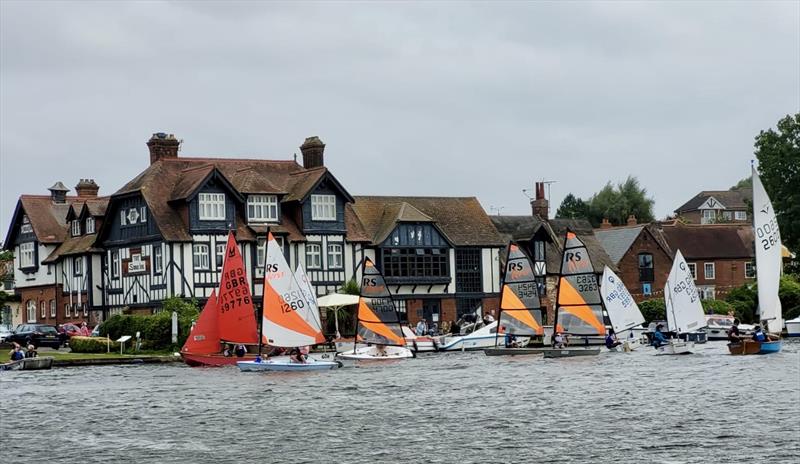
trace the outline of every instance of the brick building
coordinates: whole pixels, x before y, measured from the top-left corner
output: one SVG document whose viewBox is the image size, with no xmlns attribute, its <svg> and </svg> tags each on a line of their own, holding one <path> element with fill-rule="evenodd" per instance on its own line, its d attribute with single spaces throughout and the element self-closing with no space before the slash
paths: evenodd
<svg viewBox="0 0 800 464">
<path fill-rule="evenodd" d="M 697 224 L 732 223 L 749 223 L 753 220 L 749 204 L 752 198 L 752 189 L 746 188 L 732 190 L 718 191 L 702 191 L 675 210 L 676 217 L 686 223 Z"/>
</svg>

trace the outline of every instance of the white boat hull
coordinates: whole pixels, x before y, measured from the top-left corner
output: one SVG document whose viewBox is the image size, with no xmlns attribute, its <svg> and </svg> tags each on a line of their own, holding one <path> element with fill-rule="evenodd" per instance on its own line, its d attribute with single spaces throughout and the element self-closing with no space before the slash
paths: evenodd
<svg viewBox="0 0 800 464">
<path fill-rule="evenodd" d="M 670 339 L 669 343 L 668 343 L 657 348 L 656 355 L 677 355 L 692 354 L 694 347 L 694 342 L 687 342 L 682 340 L 674 339 Z"/>
<path fill-rule="evenodd" d="M 434 340 L 428 337 L 417 337 L 419 338 L 412 339 L 406 338 L 406 348 L 420 352 L 434 352 L 438 350 Z M 339 339 L 334 342 L 337 352 L 344 353 L 353 351 L 353 343 L 352 339 L 348 340 L 343 339 Z"/>
<path fill-rule="evenodd" d="M 785 322 L 785 325 L 788 337 L 800 337 L 800 318 L 794 318 L 796 319 L 789 320 Z"/>
<path fill-rule="evenodd" d="M 306 359 L 306 362 L 302 363 L 293 360 L 288 356 L 280 356 L 274 358 L 266 359 L 259 361 L 240 361 L 236 363 L 242 372 L 285 371 L 291 371 L 300 372 L 307 371 L 328 370 L 342 367 L 341 363 L 334 361 L 321 360 L 311 356 Z"/>
<path fill-rule="evenodd" d="M 387 346 L 381 351 L 375 346 L 361 346 L 354 350 L 350 349 L 349 351 L 337 353 L 336 358 L 344 360 L 367 361 L 386 361 L 391 360 L 406 359 L 414 357 L 413 352 L 407 348 L 396 346 Z"/>
</svg>

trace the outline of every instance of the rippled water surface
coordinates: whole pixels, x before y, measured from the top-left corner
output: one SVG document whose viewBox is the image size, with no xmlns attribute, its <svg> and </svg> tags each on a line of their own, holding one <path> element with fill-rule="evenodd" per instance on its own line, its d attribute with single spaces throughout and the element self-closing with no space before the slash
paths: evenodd
<svg viewBox="0 0 800 464">
<path fill-rule="evenodd" d="M 772 356 L 729 357 L 724 343 L 710 342 L 691 356 L 654 356 L 649 348 L 630 354 L 603 354 L 597 358 L 546 360 L 540 357 L 486 357 L 482 352 L 427 355 L 413 360 L 314 373 L 241 373 L 235 368 L 200 369 L 177 365 L 101 366 L 33 372 L 0 372 L 0 454 L 3 462 L 255 462 L 279 463 L 484 462 L 607 462 L 611 460 L 664 463 L 795 462 L 800 454 L 800 342 L 785 340 L 783 352 Z"/>
</svg>

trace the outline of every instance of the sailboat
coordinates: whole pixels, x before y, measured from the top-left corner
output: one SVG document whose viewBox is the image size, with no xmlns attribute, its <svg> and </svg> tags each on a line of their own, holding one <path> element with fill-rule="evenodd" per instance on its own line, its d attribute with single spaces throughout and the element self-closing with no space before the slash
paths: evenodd
<svg viewBox="0 0 800 464">
<path fill-rule="evenodd" d="M 213 290 L 180 353 L 185 363 L 192 366 L 212 366 L 233 365 L 239 359 L 221 354 L 221 343 L 246 344 L 254 345 L 259 343 L 258 331 L 252 299 L 242 257 L 232 232 L 228 236 L 224 262 L 218 290 Z"/>
<path fill-rule="evenodd" d="M 731 354 L 763 354 L 779 352 L 782 344 L 780 334 L 783 328 L 782 309 L 779 297 L 779 286 L 781 270 L 782 246 L 779 228 L 774 209 L 767 193 L 754 166 L 751 166 L 752 172 L 753 196 L 753 217 L 755 237 L 756 269 L 760 320 L 766 332 L 778 335 L 771 337 L 778 339 L 765 342 L 750 340 L 728 345 Z"/>
<path fill-rule="evenodd" d="M 667 321 L 668 330 L 678 335 L 697 331 L 707 325 L 705 316 L 691 271 L 681 252 L 677 250 L 664 290 Z M 659 354 L 677 355 L 682 354 L 690 354 L 694 348 L 694 342 L 687 337 L 686 341 L 675 338 L 670 338 L 668 343 L 657 348 Z"/>
<path fill-rule="evenodd" d="M 508 245 L 506 268 L 501 293 L 498 320 L 498 329 L 495 333 L 495 346 L 484 350 L 485 354 L 489 356 L 505 355 L 538 354 L 542 352 L 541 348 L 526 347 L 531 337 L 538 337 L 543 336 L 544 332 L 542 325 L 538 287 L 530 260 L 521 248 L 513 242 Z M 507 340 L 515 345 L 508 346 Z M 503 347 L 498 345 L 504 343 Z"/>
<path fill-rule="evenodd" d="M 559 333 L 583 337 L 587 346 L 582 347 L 548 348 L 543 351 L 545 358 L 558 357 L 588 356 L 600 354 L 600 348 L 588 348 L 588 336 L 604 336 L 606 331 L 603 315 L 603 306 L 596 275 L 587 248 L 574 232 L 568 229 L 565 236 L 563 254 L 559 277 L 556 306 L 554 335 Z"/>
<path fill-rule="evenodd" d="M 410 358 L 414 356 L 413 352 L 407 348 L 399 317 L 393 300 L 382 274 L 367 256 L 363 262 L 363 274 L 356 320 L 356 332 L 352 351 L 341 352 L 337 354 L 337 358 L 348 360 L 385 360 Z M 359 347 L 359 342 L 368 344 Z"/>
<path fill-rule="evenodd" d="M 640 346 L 639 340 L 635 337 L 632 329 L 644 323 L 645 319 L 633 298 L 622 281 L 608 266 L 605 266 L 601 280 L 600 292 L 603 299 L 607 314 L 615 334 L 622 339 L 622 346 L 624 351 L 631 351 Z M 625 336 L 624 332 L 628 332 L 629 336 Z"/>
<path fill-rule="evenodd" d="M 307 300 L 306 292 L 295 277 L 284 257 L 283 252 L 270 232 L 268 238 L 266 262 L 263 290 L 262 340 L 274 347 L 297 348 L 326 342 L 320 324 L 319 312 L 314 299 L 313 304 Z M 341 366 L 339 362 L 322 360 L 309 355 L 302 363 L 290 356 L 280 356 L 264 359 L 260 356 L 252 361 L 238 361 L 237 366 L 243 371 L 301 371 L 334 369 Z"/>
</svg>

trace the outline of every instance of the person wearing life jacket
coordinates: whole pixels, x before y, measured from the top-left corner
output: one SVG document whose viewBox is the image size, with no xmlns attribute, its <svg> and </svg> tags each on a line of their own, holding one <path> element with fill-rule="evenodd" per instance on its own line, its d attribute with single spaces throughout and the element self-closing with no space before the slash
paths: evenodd
<svg viewBox="0 0 800 464">
<path fill-rule="evenodd" d="M 668 344 L 668 342 L 666 338 L 661 330 L 663 326 L 662 324 L 658 324 L 653 335 L 653 339 L 651 345 L 657 348 L 663 345 Z"/>
<path fill-rule="evenodd" d="M 505 347 L 508 348 L 516 347 L 516 336 L 513 334 L 507 331 L 507 327 L 504 326 L 500 329 L 505 332 L 504 340 L 505 344 Z"/>
<path fill-rule="evenodd" d="M 239 344 L 235 346 L 234 352 L 236 356 L 240 358 L 244 357 L 247 352 L 246 348 L 243 344 Z"/>
<path fill-rule="evenodd" d="M 622 343 L 618 339 L 613 329 L 610 328 L 605 338 L 605 344 L 608 349 L 612 349 L 620 345 Z"/>
<path fill-rule="evenodd" d="M 754 341 L 761 342 L 763 342 L 768 341 L 767 337 L 762 330 L 760 326 L 756 326 L 754 329 L 754 332 L 752 337 Z"/>
</svg>

